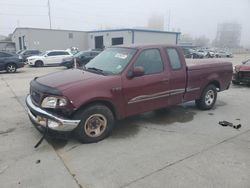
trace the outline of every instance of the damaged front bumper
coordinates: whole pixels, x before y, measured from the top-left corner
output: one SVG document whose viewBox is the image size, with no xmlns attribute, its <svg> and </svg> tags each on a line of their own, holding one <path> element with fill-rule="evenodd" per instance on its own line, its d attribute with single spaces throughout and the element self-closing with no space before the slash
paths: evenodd
<svg viewBox="0 0 250 188">
<path fill-rule="evenodd" d="M 36 106 L 33 103 L 29 94 L 26 99 L 26 104 L 28 108 L 28 114 L 32 122 L 35 126 L 40 126 L 44 128 L 46 128 L 47 125 L 48 127 L 48 128 L 56 131 L 60 131 L 64 132 L 67 131 L 71 131 L 75 129 L 78 125 L 80 122 L 80 120 L 75 120 L 65 119 L 61 117 L 59 117 Z"/>
</svg>

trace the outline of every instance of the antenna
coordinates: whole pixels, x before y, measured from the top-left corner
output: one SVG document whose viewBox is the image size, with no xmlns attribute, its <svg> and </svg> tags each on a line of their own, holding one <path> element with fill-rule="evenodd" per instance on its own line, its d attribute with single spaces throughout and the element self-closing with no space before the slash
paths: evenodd
<svg viewBox="0 0 250 188">
<path fill-rule="evenodd" d="M 50 0 L 48 0 L 48 13 L 50 26 L 50 29 L 52 29 L 51 22 L 51 13 Z"/>
</svg>

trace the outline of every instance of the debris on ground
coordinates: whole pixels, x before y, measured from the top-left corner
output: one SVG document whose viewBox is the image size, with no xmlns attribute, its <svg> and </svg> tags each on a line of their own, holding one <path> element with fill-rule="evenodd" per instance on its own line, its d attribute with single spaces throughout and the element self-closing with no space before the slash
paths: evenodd
<svg viewBox="0 0 250 188">
<path fill-rule="evenodd" d="M 40 160 L 38 160 L 37 159 L 36 164 L 38 164 L 42 161 Z"/>
<path fill-rule="evenodd" d="M 220 121 L 219 124 L 223 126 L 227 126 L 232 127 L 236 129 L 237 129 L 241 128 L 241 124 L 235 125 L 233 123 L 226 121 Z"/>
</svg>

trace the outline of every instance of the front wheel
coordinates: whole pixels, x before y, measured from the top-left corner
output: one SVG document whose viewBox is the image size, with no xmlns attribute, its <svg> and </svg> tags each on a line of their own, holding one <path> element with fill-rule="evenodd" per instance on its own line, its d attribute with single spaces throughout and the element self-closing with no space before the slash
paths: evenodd
<svg viewBox="0 0 250 188">
<path fill-rule="evenodd" d="M 6 66 L 6 71 L 9 73 L 15 73 L 17 69 L 17 66 L 13 63 L 11 63 Z"/>
<path fill-rule="evenodd" d="M 85 109 L 81 111 L 81 109 L 74 117 L 74 119 L 79 119 L 81 120 L 78 126 L 74 131 L 74 134 L 79 141 L 83 143 L 90 143 L 97 142 L 107 137 L 108 137 L 112 130 L 114 125 L 114 116 L 112 112 L 109 108 L 104 105 L 99 104 L 95 104 L 95 105 L 90 106 Z"/>
<path fill-rule="evenodd" d="M 195 101 L 198 108 L 202 110 L 207 110 L 211 109 L 214 105 L 216 101 L 217 97 L 217 91 L 215 86 L 213 85 L 208 85 L 203 91 L 200 99 L 198 99 Z"/>
<path fill-rule="evenodd" d="M 39 60 L 35 62 L 35 67 L 43 67 L 44 65 L 42 61 Z"/>
</svg>

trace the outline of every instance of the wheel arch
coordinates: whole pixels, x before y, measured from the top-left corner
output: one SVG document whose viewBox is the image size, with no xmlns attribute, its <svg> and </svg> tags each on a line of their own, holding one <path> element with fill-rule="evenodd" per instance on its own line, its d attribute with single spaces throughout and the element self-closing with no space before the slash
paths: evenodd
<svg viewBox="0 0 250 188">
<path fill-rule="evenodd" d="M 11 62 L 6 62 L 5 66 L 5 70 L 9 64 L 14 64 L 17 68 L 17 66 L 16 62 L 10 61 Z"/>
<path fill-rule="evenodd" d="M 41 62 L 42 64 L 43 65 L 44 65 L 44 61 L 40 59 L 36 59 L 38 60 L 35 60 L 34 64 L 35 66 L 37 62 Z"/>
<path fill-rule="evenodd" d="M 219 92 L 221 88 L 221 85 L 219 81 L 217 80 L 212 80 L 214 81 L 210 81 L 204 88 L 204 89 L 209 85 L 214 85 L 217 89 Z"/>
<path fill-rule="evenodd" d="M 103 105 L 109 108 L 113 114 L 115 119 L 120 119 L 120 116 L 115 107 L 113 103 L 107 100 L 100 99 L 100 101 L 98 98 L 97 100 L 91 101 L 88 102 L 81 105 L 74 113 L 75 115 L 78 112 L 83 110 L 89 107 L 89 106 L 96 105 L 98 104 Z"/>
</svg>

